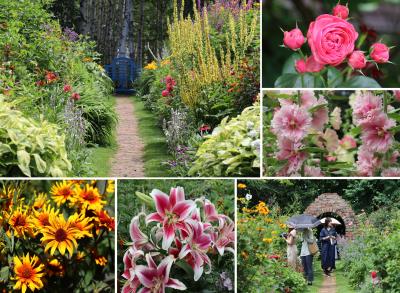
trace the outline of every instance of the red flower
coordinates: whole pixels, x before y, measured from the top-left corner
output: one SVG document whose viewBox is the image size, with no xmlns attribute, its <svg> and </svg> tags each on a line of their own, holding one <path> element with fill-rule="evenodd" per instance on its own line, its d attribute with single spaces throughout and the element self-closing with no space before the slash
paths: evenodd
<svg viewBox="0 0 400 293">
<path fill-rule="evenodd" d="M 170 91 L 168 91 L 167 89 L 162 91 L 162 95 L 163 97 L 167 97 L 170 96 Z"/>
<path fill-rule="evenodd" d="M 72 89 L 71 85 L 68 85 L 68 84 L 64 86 L 63 91 L 66 93 L 71 91 Z"/>
<path fill-rule="evenodd" d="M 51 83 L 58 79 L 58 77 L 54 72 L 46 71 L 46 73 L 45 77 L 48 83 Z"/>
<path fill-rule="evenodd" d="M 209 125 L 203 124 L 205 125 L 203 125 L 198 129 L 202 132 L 203 132 L 211 130 L 211 127 Z"/>
<path fill-rule="evenodd" d="M 76 92 L 72 94 L 71 97 L 73 100 L 77 101 L 81 99 L 81 96 L 77 93 Z"/>
<path fill-rule="evenodd" d="M 376 271 L 373 271 L 371 272 L 371 276 L 374 280 L 377 276 L 377 272 Z"/>
<path fill-rule="evenodd" d="M 39 86 L 43 86 L 47 83 L 44 82 L 46 81 L 40 80 L 36 82 L 36 85 Z"/>
</svg>

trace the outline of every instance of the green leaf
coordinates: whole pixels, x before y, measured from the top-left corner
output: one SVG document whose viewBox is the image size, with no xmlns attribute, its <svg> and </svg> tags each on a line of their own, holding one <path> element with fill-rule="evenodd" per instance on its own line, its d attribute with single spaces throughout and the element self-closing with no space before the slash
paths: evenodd
<svg viewBox="0 0 400 293">
<path fill-rule="evenodd" d="M 331 88 L 336 87 L 343 83 L 343 76 L 341 72 L 337 69 L 334 67 L 328 67 L 327 75 L 327 79 L 328 87 Z"/>
<path fill-rule="evenodd" d="M 400 126 L 397 126 L 390 129 L 393 133 L 396 133 L 400 131 Z"/>
<path fill-rule="evenodd" d="M 45 161 L 40 157 L 41 156 L 37 154 L 33 154 L 37 168 L 40 173 L 45 173 L 47 165 Z"/>
<path fill-rule="evenodd" d="M 308 88 L 323 87 L 323 83 L 320 77 L 318 77 L 308 73 L 302 75 L 298 74 L 291 73 L 287 73 L 280 76 L 275 82 L 275 87 L 278 88 Z"/>
<path fill-rule="evenodd" d="M 136 196 L 141 200 L 147 205 L 154 208 L 155 207 L 153 199 L 148 195 L 145 194 L 137 191 L 136 193 L 135 191 Z"/>
<path fill-rule="evenodd" d="M 282 72 L 282 74 L 293 73 L 297 73 L 296 69 L 295 68 L 295 64 L 296 60 L 302 59 L 301 58 L 301 56 L 299 54 L 295 53 L 288 58 L 284 64 Z"/>
<path fill-rule="evenodd" d="M 350 131 L 350 135 L 355 136 L 359 135 L 361 132 L 361 127 L 354 127 L 356 128 L 352 128 Z"/>
<path fill-rule="evenodd" d="M 322 108 L 328 106 L 328 104 L 326 103 L 324 104 L 320 104 L 313 107 L 308 110 L 310 113 L 313 113 Z"/>
<path fill-rule="evenodd" d="M 347 88 L 381 88 L 377 81 L 371 78 L 363 76 L 355 76 L 346 81 L 336 87 Z"/>
<path fill-rule="evenodd" d="M 393 119 L 397 121 L 400 121 L 400 114 L 398 113 L 388 113 L 388 117 Z"/>
<path fill-rule="evenodd" d="M 8 281 L 10 270 L 8 266 L 3 267 L 0 271 L 0 282 L 4 282 Z"/>
<path fill-rule="evenodd" d="M 305 151 L 309 153 L 324 153 L 328 152 L 324 149 L 316 147 L 305 147 L 300 150 Z"/>
<path fill-rule="evenodd" d="M 18 166 L 23 173 L 27 176 L 29 177 L 31 176 L 31 172 L 29 167 L 30 161 L 30 157 L 29 153 L 24 150 L 18 150 L 17 153 L 18 162 Z"/>
</svg>

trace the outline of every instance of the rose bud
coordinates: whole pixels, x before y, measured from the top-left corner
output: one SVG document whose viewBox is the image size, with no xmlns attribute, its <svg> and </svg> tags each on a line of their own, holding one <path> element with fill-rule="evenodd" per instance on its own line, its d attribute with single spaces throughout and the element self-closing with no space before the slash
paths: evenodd
<svg viewBox="0 0 400 293">
<path fill-rule="evenodd" d="M 309 56 L 311 57 L 308 57 L 305 63 L 306 65 L 306 72 L 320 72 L 324 67 L 324 65 L 319 63 L 315 60 L 314 56 Z"/>
<path fill-rule="evenodd" d="M 338 4 L 333 9 L 333 15 L 339 17 L 343 19 L 347 19 L 349 15 L 349 10 L 347 6 L 342 5 Z"/>
<path fill-rule="evenodd" d="M 284 37 L 283 41 L 285 46 L 293 50 L 296 50 L 300 48 L 305 42 L 305 38 L 302 33 L 300 29 L 296 28 L 288 32 L 289 31 L 285 31 L 284 33 Z"/>
<path fill-rule="evenodd" d="M 297 60 L 296 60 L 295 64 L 295 68 L 297 72 L 302 74 L 306 72 L 306 64 L 305 60 L 301 59 Z"/>
<path fill-rule="evenodd" d="M 78 93 L 73 93 L 71 96 L 72 99 L 76 101 L 80 100 L 81 97 L 80 96 Z"/>
<path fill-rule="evenodd" d="M 63 89 L 64 92 L 66 93 L 71 91 L 72 89 L 71 85 L 65 85 Z"/>
<path fill-rule="evenodd" d="M 164 97 L 168 97 L 170 94 L 171 93 L 167 90 L 163 90 L 162 92 L 162 96 Z"/>
<path fill-rule="evenodd" d="M 371 51 L 370 55 L 373 60 L 378 63 L 385 63 L 389 61 L 389 49 L 385 44 L 381 43 L 376 43 L 371 46 Z"/>
<path fill-rule="evenodd" d="M 350 56 L 348 62 L 349 64 L 354 70 L 361 69 L 365 68 L 366 64 L 366 60 L 365 55 L 362 51 L 354 51 Z"/>
<path fill-rule="evenodd" d="M 400 90 L 395 90 L 394 93 L 395 99 L 398 101 L 400 101 Z"/>
</svg>

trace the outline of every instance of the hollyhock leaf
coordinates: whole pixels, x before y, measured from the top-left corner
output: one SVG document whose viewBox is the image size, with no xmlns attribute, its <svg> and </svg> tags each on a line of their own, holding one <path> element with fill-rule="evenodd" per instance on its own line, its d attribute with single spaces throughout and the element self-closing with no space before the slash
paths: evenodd
<svg viewBox="0 0 400 293">
<path fill-rule="evenodd" d="M 309 73 L 307 73 L 302 75 L 296 74 L 288 73 L 280 76 L 275 82 L 275 87 L 278 88 L 312 88 L 323 87 L 323 83 L 321 79 Z"/>
<path fill-rule="evenodd" d="M 296 75 L 297 72 L 295 68 L 295 64 L 296 60 L 302 59 L 300 55 L 296 53 L 297 54 L 292 54 L 286 61 L 284 64 L 282 72 L 282 74 L 293 73 L 295 73 Z"/>
<path fill-rule="evenodd" d="M 328 67 L 327 76 L 327 80 L 328 86 L 329 88 L 334 87 L 336 87 L 343 83 L 343 76 L 341 72 L 337 69 L 334 67 Z"/>
<path fill-rule="evenodd" d="M 346 88 L 381 88 L 381 87 L 377 81 L 371 78 L 364 76 L 354 76 L 347 81 L 337 86 L 337 87 Z"/>
</svg>

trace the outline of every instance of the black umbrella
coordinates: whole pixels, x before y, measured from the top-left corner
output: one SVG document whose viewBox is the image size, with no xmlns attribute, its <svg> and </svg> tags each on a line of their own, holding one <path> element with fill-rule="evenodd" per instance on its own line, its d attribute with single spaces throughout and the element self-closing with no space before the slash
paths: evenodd
<svg viewBox="0 0 400 293">
<path fill-rule="evenodd" d="M 319 219 L 313 216 L 302 214 L 303 215 L 299 215 L 293 216 L 286 221 L 287 225 L 296 229 L 303 228 L 313 228 L 319 226 L 321 223 Z"/>
</svg>

